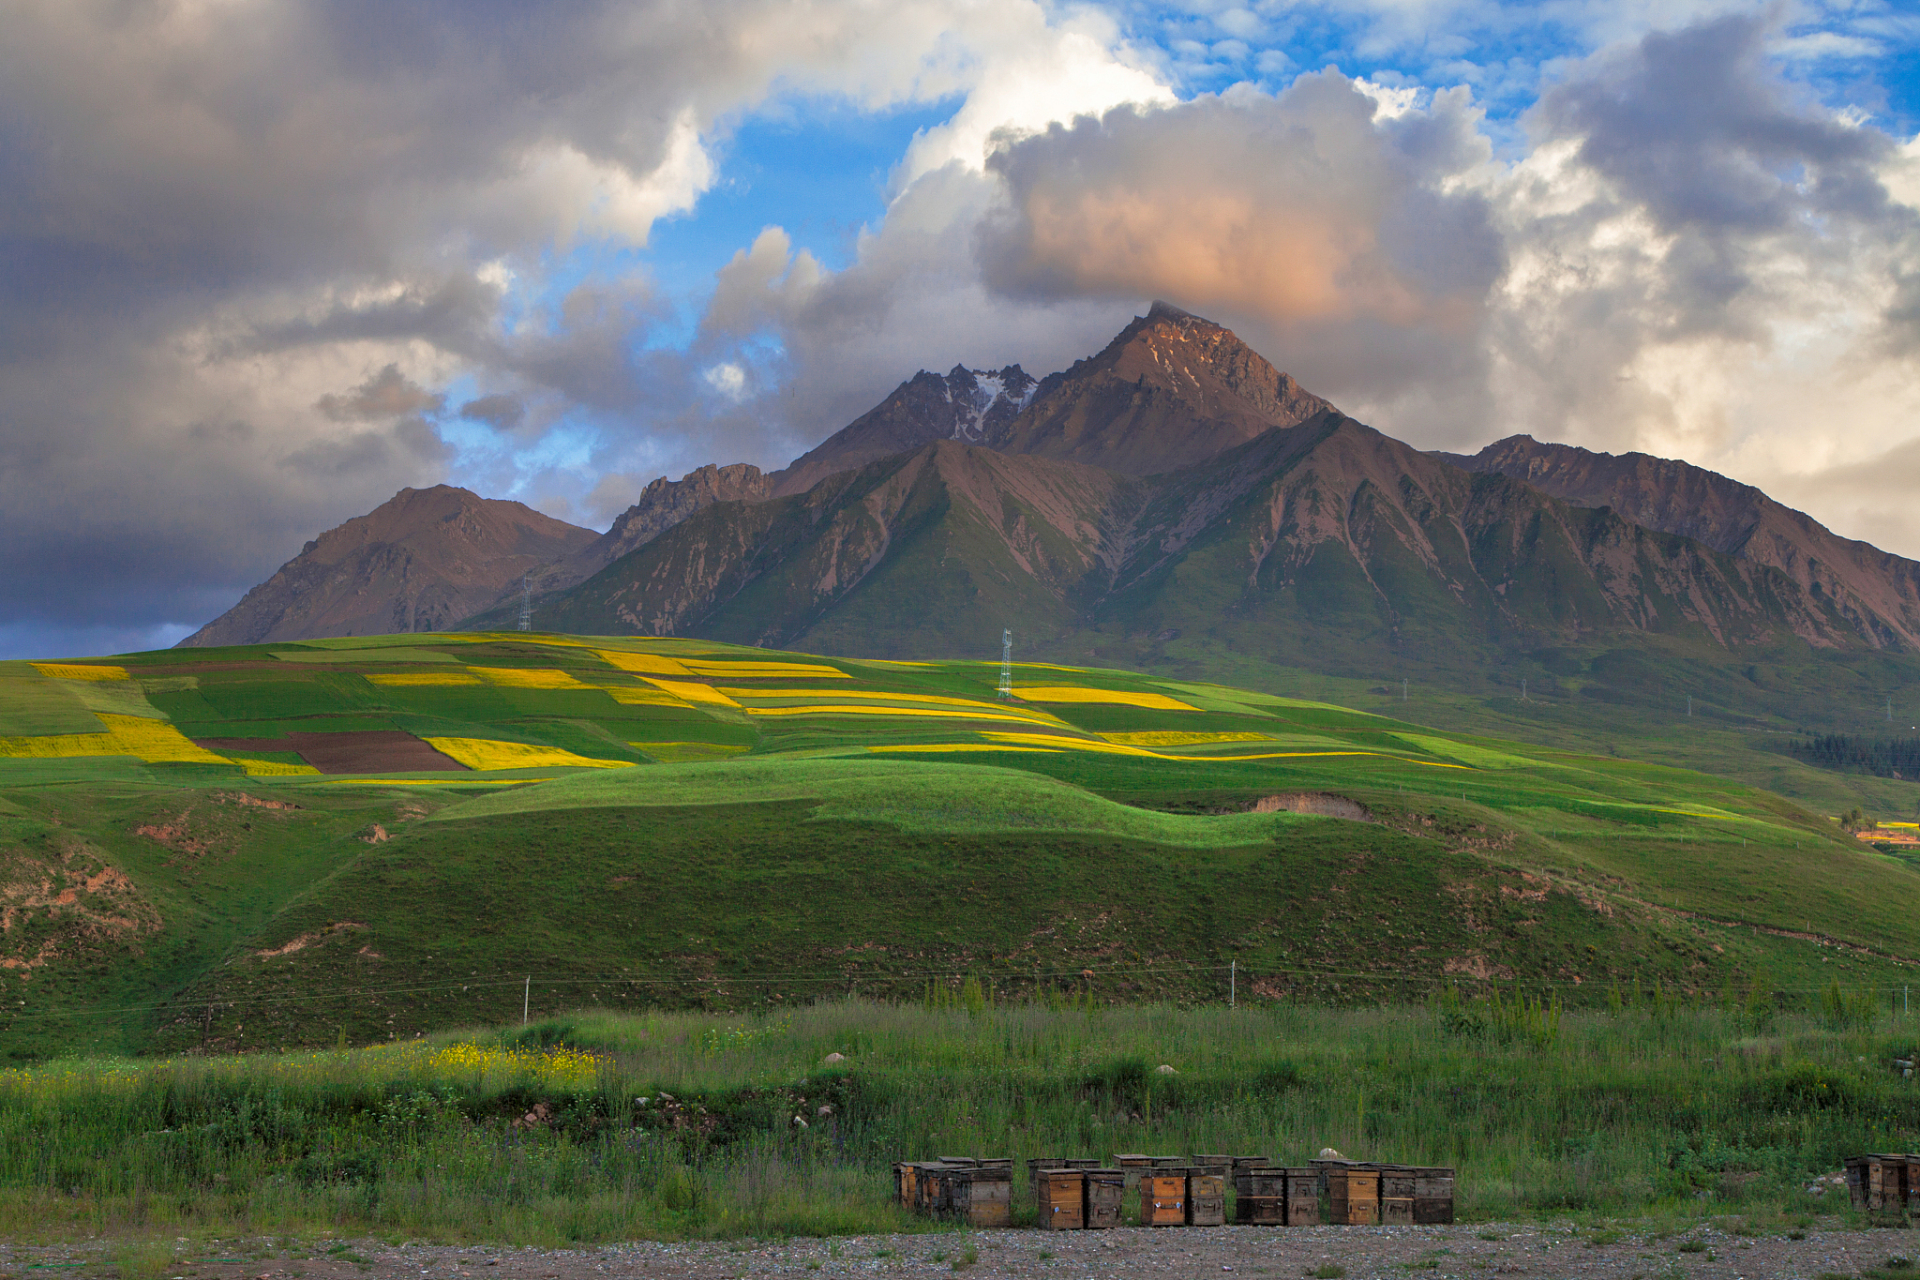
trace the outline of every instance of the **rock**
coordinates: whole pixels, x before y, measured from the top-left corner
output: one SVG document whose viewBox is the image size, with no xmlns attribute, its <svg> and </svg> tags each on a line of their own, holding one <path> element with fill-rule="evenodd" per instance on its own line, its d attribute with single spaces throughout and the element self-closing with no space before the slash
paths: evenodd
<svg viewBox="0 0 1920 1280">
<path fill-rule="evenodd" d="M 796 1128 L 805 1129 L 809 1127 L 808 1123 L 802 1116 L 796 1115 L 792 1118 L 792 1123 Z"/>
<path fill-rule="evenodd" d="M 1156 1073 L 1166 1075 L 1177 1074 L 1177 1070 L 1169 1064 L 1162 1063 L 1155 1068 Z"/>
<path fill-rule="evenodd" d="M 822 1060 L 827 1064 L 832 1064 L 841 1062 L 846 1060 L 845 1055 L 838 1052 L 831 1052 Z"/>
<path fill-rule="evenodd" d="M 829 1117 L 834 1114 L 831 1104 L 823 1104 L 817 1109 L 816 1116 L 822 1118 Z"/>
<path fill-rule="evenodd" d="M 1331 1147 L 1323 1147 L 1320 1152 L 1318 1158 L 1322 1160 L 1344 1160 L 1345 1158 L 1340 1152 Z"/>
</svg>

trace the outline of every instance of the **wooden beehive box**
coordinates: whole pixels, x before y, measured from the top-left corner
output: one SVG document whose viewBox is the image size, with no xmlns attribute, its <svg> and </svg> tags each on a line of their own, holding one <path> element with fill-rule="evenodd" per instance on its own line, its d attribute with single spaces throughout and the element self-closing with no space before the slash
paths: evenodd
<svg viewBox="0 0 1920 1280">
<path fill-rule="evenodd" d="M 1905 1211 L 1909 1185 L 1909 1172 L 1906 1155 L 1870 1153 L 1863 1156 L 1848 1158 L 1845 1162 L 1846 1176 L 1850 1197 L 1854 1206 L 1872 1212 Z"/>
<path fill-rule="evenodd" d="M 1086 1228 L 1091 1229 L 1109 1229 L 1122 1225 L 1125 1187 L 1125 1172 L 1116 1168 L 1097 1168 L 1084 1171 L 1086 1179 Z"/>
<path fill-rule="evenodd" d="M 1377 1225 L 1380 1221 L 1379 1170 L 1374 1167 L 1355 1164 L 1340 1168 L 1331 1168 L 1326 1171 L 1331 1219 L 1335 1225 Z"/>
<path fill-rule="evenodd" d="M 1041 1175 L 1048 1170 L 1068 1167 L 1067 1159 L 1054 1157 L 1028 1158 L 1026 1164 L 1030 1188 L 1037 1201 L 1040 1193 Z"/>
<path fill-rule="evenodd" d="M 1187 1175 L 1186 1204 L 1186 1225 L 1198 1227 L 1222 1226 L 1225 1222 L 1225 1180 L 1222 1175 L 1203 1168 L 1191 1168 Z"/>
<path fill-rule="evenodd" d="M 1225 1178 L 1229 1175 L 1233 1166 L 1233 1156 L 1217 1154 L 1205 1155 L 1195 1154 L 1187 1163 L 1188 1167 Z"/>
<path fill-rule="evenodd" d="M 1287 1220 L 1286 1169 L 1272 1166 L 1242 1165 L 1236 1163 L 1233 1175 L 1235 1196 L 1235 1221 L 1242 1224 L 1265 1225 L 1283 1225 Z M 1317 1190 L 1315 1202 L 1317 1212 Z"/>
<path fill-rule="evenodd" d="M 1411 1166 L 1381 1165 L 1379 1169 L 1380 1177 L 1379 1197 L 1380 1201 L 1380 1220 L 1383 1225 L 1411 1225 L 1415 1222 L 1414 1212 L 1417 1171 Z"/>
<path fill-rule="evenodd" d="M 1038 1226 L 1044 1230 L 1079 1230 L 1087 1226 L 1087 1173 L 1083 1170 L 1056 1167 L 1035 1171 L 1034 1182 Z"/>
<path fill-rule="evenodd" d="M 1140 1215 L 1141 1225 L 1152 1227 L 1186 1226 L 1186 1196 L 1187 1178 L 1184 1170 L 1158 1168 L 1143 1172 L 1139 1182 L 1141 1211 Z"/>
<path fill-rule="evenodd" d="M 1450 1167 L 1419 1167 L 1414 1170 L 1414 1223 L 1419 1224 L 1452 1224 L 1455 1219 L 1455 1170 Z"/>
<path fill-rule="evenodd" d="M 1009 1162 L 996 1162 L 952 1169 L 945 1175 L 951 1187 L 949 1213 L 974 1227 L 994 1228 L 1011 1226 L 1011 1203 L 1012 1173 Z"/>
<path fill-rule="evenodd" d="M 1290 1167 L 1285 1169 L 1285 1224 L 1292 1227 L 1322 1224 L 1321 1199 L 1322 1178 L 1319 1169 L 1308 1167 Z"/>
</svg>

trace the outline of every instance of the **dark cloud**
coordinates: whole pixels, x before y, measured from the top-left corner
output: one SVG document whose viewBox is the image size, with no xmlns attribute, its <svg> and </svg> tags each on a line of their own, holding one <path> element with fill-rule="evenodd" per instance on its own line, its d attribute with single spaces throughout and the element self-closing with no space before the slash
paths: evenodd
<svg viewBox="0 0 1920 1280">
<path fill-rule="evenodd" d="M 391 363 L 345 395 L 328 393 L 317 400 L 315 407 L 323 416 L 335 422 L 378 421 L 438 412 L 442 404 L 442 396 L 426 391 L 399 372 L 397 365 Z"/>
<path fill-rule="evenodd" d="M 525 405 L 520 396 L 508 394 L 493 394 L 474 399 L 460 406 L 460 417 L 489 425 L 498 430 L 511 431 L 519 427 L 526 417 Z"/>
</svg>

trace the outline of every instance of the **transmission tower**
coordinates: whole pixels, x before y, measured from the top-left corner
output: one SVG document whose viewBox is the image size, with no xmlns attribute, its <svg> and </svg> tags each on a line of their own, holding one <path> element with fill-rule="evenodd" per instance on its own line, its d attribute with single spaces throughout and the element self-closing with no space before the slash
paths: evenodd
<svg viewBox="0 0 1920 1280">
<path fill-rule="evenodd" d="M 518 630 L 524 632 L 531 631 L 531 606 L 530 581 L 527 575 L 523 574 L 523 596 L 518 619 Z"/>
<path fill-rule="evenodd" d="M 1009 700 L 1013 697 L 1011 661 L 1011 629 L 1003 629 L 1003 642 L 1001 666 L 998 690 L 998 697 Z"/>
</svg>

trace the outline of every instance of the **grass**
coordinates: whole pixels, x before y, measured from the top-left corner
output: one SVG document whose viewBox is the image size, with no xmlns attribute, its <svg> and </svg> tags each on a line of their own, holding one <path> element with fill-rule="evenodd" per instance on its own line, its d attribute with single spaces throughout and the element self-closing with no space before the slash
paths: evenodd
<svg viewBox="0 0 1920 1280">
<path fill-rule="evenodd" d="M 1383 714 L 1403 709 L 1363 687 L 1294 673 L 1283 695 L 1088 665 L 1019 664 L 1023 689 L 1067 688 L 1106 700 L 1039 705 L 996 698 L 997 663 L 845 661 L 704 642 L 507 633 L 123 655 L 124 681 L 50 679 L 23 662 L 0 669 L 0 724 L 12 729 L 0 781 L 0 891 L 27 905 L 0 945 L 0 1053 L 26 1057 L 67 1048 L 274 1047 L 440 1029 L 506 1016 L 529 975 L 537 996 L 671 1007 L 762 1008 L 851 990 L 898 998 L 954 974 L 1027 995 L 1091 971 L 1103 998 L 1223 1001 L 1236 979 L 1241 997 L 1368 1002 L 1511 978 L 1570 1006 L 1602 1004 L 1609 988 L 1754 997 L 1780 1010 L 1815 1010 L 1836 981 L 1852 1000 L 1884 1003 L 1920 957 L 1920 869 L 1862 846 L 1815 812 L 1733 780 L 1512 734 L 1481 737 Z M 296 756 L 203 750 L 191 741 L 379 728 L 439 742 L 474 773 L 314 778 Z M 1334 797 L 1367 822 L 1294 815 Z"/>
<path fill-rule="evenodd" d="M 1682 1253 L 1705 1249 L 1695 1231 L 1741 1214 L 1748 1231 L 1803 1229 L 1810 1213 L 1853 1215 L 1800 1189 L 1852 1151 L 1911 1148 L 1920 1132 L 1920 1088 L 1890 1066 L 1916 1037 L 1889 1021 L 1842 1031 L 1792 1016 L 1757 1034 L 1739 1011 L 1642 1003 L 1616 1012 L 1568 1012 L 1548 1042 L 1472 1028 L 1438 1004 L 1343 1011 L 1285 1005 L 1241 1010 L 961 1002 L 907 1005 L 843 999 L 759 1016 L 591 1013 L 366 1049 L 144 1061 L 72 1060 L 0 1074 L 0 1230 L 15 1240 L 70 1239 L 93 1233 L 352 1233 L 552 1245 L 621 1239 L 840 1234 L 936 1228 L 901 1215 L 890 1197 L 889 1162 L 955 1151 L 1015 1158 L 1143 1151 L 1259 1153 L 1295 1165 L 1329 1144 L 1356 1158 L 1456 1166 L 1462 1220 L 1571 1219 L 1602 1237 L 1626 1218 L 1662 1222 Z M 1016 1223 L 1033 1215 L 1023 1181 L 1016 1178 Z"/>
</svg>

